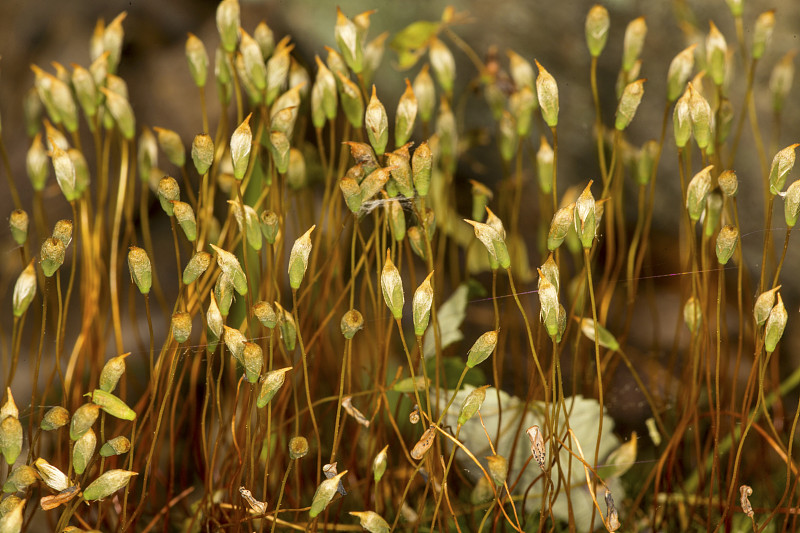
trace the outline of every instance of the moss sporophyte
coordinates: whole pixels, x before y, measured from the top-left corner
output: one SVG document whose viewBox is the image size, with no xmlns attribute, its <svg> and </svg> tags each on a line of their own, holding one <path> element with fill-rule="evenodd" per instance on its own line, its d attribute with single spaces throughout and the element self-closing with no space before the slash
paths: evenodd
<svg viewBox="0 0 800 533">
<path fill-rule="evenodd" d="M 215 26 L 190 28 L 179 62 L 157 37 L 142 47 L 140 6 L 69 38 L 88 41 L 88 57 L 38 59 L 40 46 L 16 53 L 32 64 L 27 92 L 16 94 L 6 75 L 0 143 L 8 224 L 0 350 L 0 531 L 287 530 L 490 530 L 658 531 L 791 529 L 799 478 L 793 454 L 800 369 L 791 350 L 797 301 L 792 233 L 800 214 L 800 180 L 795 180 L 794 52 L 789 49 L 793 4 L 756 14 L 739 0 L 705 6 L 680 4 L 674 25 L 643 3 L 635 17 L 613 4 L 591 6 L 584 19 L 568 9 L 552 10 L 525 26 L 586 39 L 571 51 L 585 59 L 565 63 L 553 44 L 513 43 L 513 28 L 537 9 L 519 9 L 500 33 L 481 5 L 471 15 L 452 6 L 427 19 L 388 5 L 358 13 L 318 8 L 321 35 L 287 15 L 282 25 L 257 19 L 258 6 L 223 0 L 215 8 Z M 157 50 L 169 72 L 169 86 L 157 82 L 135 54 Z"/>
</svg>

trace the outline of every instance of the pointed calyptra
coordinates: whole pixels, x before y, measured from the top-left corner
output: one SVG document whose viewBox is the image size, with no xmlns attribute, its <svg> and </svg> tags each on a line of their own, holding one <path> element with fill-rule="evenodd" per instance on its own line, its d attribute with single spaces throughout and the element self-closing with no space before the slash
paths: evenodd
<svg viewBox="0 0 800 533">
<path fill-rule="evenodd" d="M 584 249 L 591 248 L 595 236 L 596 224 L 595 201 L 591 191 L 592 179 L 576 201 L 574 212 L 574 222 L 576 231 Z"/>
<path fill-rule="evenodd" d="M 230 143 L 231 157 L 233 163 L 234 173 L 234 177 L 238 180 L 242 180 L 248 167 L 253 137 L 249 122 L 252 115 L 251 112 L 236 129 L 232 135 Z"/>
<path fill-rule="evenodd" d="M 429 46 L 429 52 L 430 62 L 437 80 L 446 94 L 452 93 L 455 77 L 455 60 L 452 53 L 446 45 L 440 40 L 434 37 Z"/>
<path fill-rule="evenodd" d="M 485 333 L 478 338 L 468 352 L 468 359 L 466 365 L 470 368 L 472 368 L 484 361 L 493 353 L 496 347 L 498 339 L 498 331 L 494 330 Z"/>
<path fill-rule="evenodd" d="M 304 277 L 308 264 L 308 260 L 312 246 L 310 236 L 317 225 L 313 225 L 310 229 L 294 242 L 290 255 L 288 272 L 290 280 L 290 285 L 294 290 L 298 289 Z"/>
<path fill-rule="evenodd" d="M 764 336 L 764 344 L 765 350 L 769 353 L 774 351 L 778 342 L 782 336 L 788 319 L 788 315 L 784 305 L 780 294 L 778 292 L 777 299 L 777 303 L 772 309 L 766 322 Z"/>
<path fill-rule="evenodd" d="M 696 222 L 700 217 L 706 205 L 706 199 L 711 187 L 711 177 L 710 172 L 714 165 L 709 165 L 696 174 L 690 182 L 687 188 L 687 210 L 692 221 Z"/>
<path fill-rule="evenodd" d="M 418 109 L 418 102 L 410 81 L 406 78 L 405 80 L 406 88 L 399 100 L 395 117 L 395 145 L 400 146 L 404 145 L 410 137 L 413 130 Z"/>
<path fill-rule="evenodd" d="M 15 317 L 20 317 L 26 312 L 36 293 L 37 282 L 36 279 L 36 272 L 34 266 L 34 260 L 33 259 L 17 278 L 14 288 L 12 300 L 12 309 Z"/>
<path fill-rule="evenodd" d="M 503 236 L 499 233 L 490 225 L 464 219 L 466 222 L 473 226 L 475 235 L 486 248 L 490 255 L 498 264 L 504 268 L 510 268 L 510 257 Z"/>
<path fill-rule="evenodd" d="M 390 250 L 387 249 L 385 261 L 380 280 L 385 303 L 392 313 L 395 319 L 399 320 L 402 316 L 404 301 L 404 296 L 402 282 L 399 272 L 391 259 Z"/>
<path fill-rule="evenodd" d="M 559 102 L 558 87 L 555 79 L 537 60 L 536 62 L 539 72 L 536 81 L 536 90 L 543 119 L 551 129 L 556 127 L 558 122 L 559 106 Z"/>
<path fill-rule="evenodd" d="M 220 35 L 222 46 L 226 52 L 231 53 L 235 51 L 238 42 L 240 22 L 240 9 L 238 0 L 224 0 L 217 6 L 216 17 L 216 23 L 218 31 Z"/>
<path fill-rule="evenodd" d="M 351 20 L 337 7 L 337 18 L 335 28 L 335 40 L 344 60 L 350 68 L 357 74 L 361 72 L 363 68 L 363 38 L 358 29 L 355 23 Z"/>
<path fill-rule="evenodd" d="M 796 156 L 794 151 L 800 144 L 795 143 L 779 151 L 774 157 L 771 165 L 769 177 L 769 188 L 771 194 L 776 195 L 781 192 L 788 176 L 794 165 Z"/>
<path fill-rule="evenodd" d="M 642 50 L 647 32 L 647 26 L 644 17 L 638 17 L 629 23 L 624 34 L 622 68 L 623 71 L 630 71 L 640 54 Z"/>
<path fill-rule="evenodd" d="M 673 58 L 668 69 L 667 80 L 667 98 L 669 102 L 675 101 L 684 91 L 688 80 L 694 65 L 694 50 L 697 45 L 693 44 L 680 52 Z"/>
<path fill-rule="evenodd" d="M 377 97 L 375 84 L 373 85 L 371 97 L 366 109 L 365 118 L 365 125 L 370 143 L 378 156 L 383 155 L 388 139 L 388 117 L 385 109 L 383 105 Z"/>
<path fill-rule="evenodd" d="M 263 57 L 266 58 L 270 57 L 275 48 L 274 34 L 272 30 L 263 19 L 256 27 L 253 33 L 253 37 L 257 42 L 260 48 Z"/>
<path fill-rule="evenodd" d="M 203 43 L 198 37 L 189 32 L 185 47 L 185 53 L 191 76 L 194 82 L 197 87 L 204 87 L 207 79 L 208 67 L 209 60 L 206 49 Z"/>
<path fill-rule="evenodd" d="M 115 469 L 104 473 L 83 490 L 83 499 L 87 501 L 101 500 L 106 498 L 115 492 L 123 488 L 128 484 L 131 477 L 137 475 L 137 472 Z"/>
<path fill-rule="evenodd" d="M 248 288 L 245 274 L 238 260 L 235 255 L 212 244 L 209 244 L 216 254 L 217 263 L 221 270 L 229 276 L 237 293 L 243 295 L 247 293 Z"/>
<path fill-rule="evenodd" d="M 643 85 L 646 80 L 640 79 L 627 85 L 624 90 L 617 109 L 615 124 L 616 129 L 622 131 L 630 124 L 636 112 L 644 94 L 644 90 Z"/>
<path fill-rule="evenodd" d="M 434 82 L 429 72 L 429 64 L 426 63 L 414 79 L 412 86 L 413 91 L 417 99 L 419 115 L 423 121 L 427 123 L 431 119 L 436 103 L 436 94 Z"/>
</svg>

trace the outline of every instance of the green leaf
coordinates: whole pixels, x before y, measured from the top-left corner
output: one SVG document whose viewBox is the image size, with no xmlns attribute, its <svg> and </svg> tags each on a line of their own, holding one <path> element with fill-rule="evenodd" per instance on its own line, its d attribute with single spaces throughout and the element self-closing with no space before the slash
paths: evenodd
<svg viewBox="0 0 800 533">
<path fill-rule="evenodd" d="M 605 328 L 599 324 L 597 324 L 598 345 L 615 351 L 619 349 L 619 344 L 615 337 Z M 595 332 L 595 324 L 593 319 L 587 318 L 582 319 L 580 324 L 581 330 L 590 340 L 594 342 Z"/>
<path fill-rule="evenodd" d="M 598 473 L 601 478 L 606 481 L 615 478 L 619 478 L 624 474 L 635 464 L 637 456 L 637 444 L 638 440 L 636 432 L 632 432 L 631 438 L 609 454 L 604 466 L 598 468 Z"/>
<path fill-rule="evenodd" d="M 389 44 L 392 49 L 400 52 L 406 50 L 412 50 L 424 47 L 428 42 L 439 30 L 441 26 L 440 22 L 424 21 L 417 21 L 409 25 L 397 33 Z"/>
<path fill-rule="evenodd" d="M 419 49 L 414 51 L 410 50 L 404 50 L 398 51 L 398 58 L 397 65 L 399 70 L 405 70 L 409 69 L 415 65 L 425 52 L 425 49 Z"/>
<path fill-rule="evenodd" d="M 417 376 L 414 378 L 406 378 L 399 381 L 392 387 L 392 390 L 403 393 L 413 393 L 415 390 L 415 381 L 417 390 L 423 390 L 430 386 L 430 378 L 426 384 L 425 376 Z"/>
</svg>

